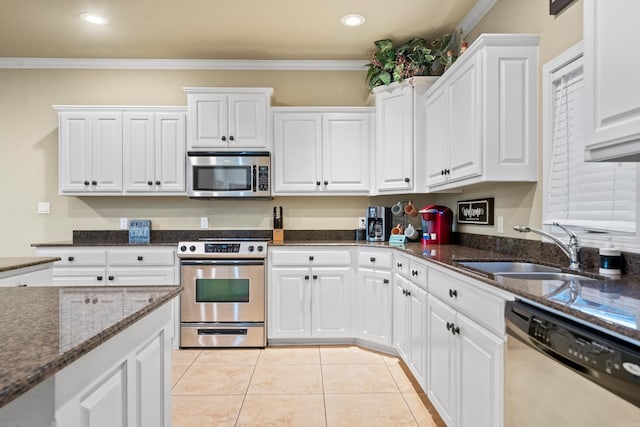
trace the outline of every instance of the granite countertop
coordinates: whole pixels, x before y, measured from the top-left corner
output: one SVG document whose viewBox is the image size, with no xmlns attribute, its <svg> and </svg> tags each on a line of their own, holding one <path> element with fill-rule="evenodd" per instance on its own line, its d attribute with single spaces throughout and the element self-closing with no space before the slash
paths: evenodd
<svg viewBox="0 0 640 427">
<path fill-rule="evenodd" d="M 55 262 L 60 260 L 60 257 L 0 257 L 0 273 L 12 270 L 34 266 L 44 264 Z"/>
<path fill-rule="evenodd" d="M 537 260 L 519 258 L 495 251 L 471 248 L 458 245 L 435 245 L 423 246 L 416 241 L 400 246 L 390 245 L 386 242 L 346 241 L 335 240 L 333 241 L 294 241 L 270 242 L 268 246 L 350 246 L 391 248 L 400 252 L 418 257 L 446 267 L 451 270 L 473 278 L 528 300 L 551 308 L 636 341 L 640 341 L 640 280 L 622 275 L 620 279 L 611 279 L 599 276 L 597 270 L 584 270 L 579 273 L 598 280 L 590 281 L 579 281 L 581 294 L 586 299 L 606 301 L 607 305 L 630 314 L 636 318 L 635 327 L 620 325 L 586 313 L 563 303 L 550 300 L 544 296 L 550 292 L 544 280 L 524 280 L 501 277 L 460 266 L 457 261 L 490 260 L 504 260 L 530 262 Z M 566 266 L 541 263 L 561 268 Z"/>
<path fill-rule="evenodd" d="M 0 288 L 0 322 L 3 326 L 0 336 L 0 360 L 0 408 L 111 338 L 157 308 L 165 304 L 179 294 L 183 287 L 177 286 L 151 286 L 103 287 L 18 287 Z M 111 305 L 114 299 L 122 309 L 112 313 L 106 318 L 101 314 L 99 325 L 83 322 L 76 318 L 71 306 L 73 301 L 79 298 L 86 299 L 88 294 L 99 303 L 86 305 L 88 310 L 99 308 L 101 297 L 109 298 Z"/>
</svg>

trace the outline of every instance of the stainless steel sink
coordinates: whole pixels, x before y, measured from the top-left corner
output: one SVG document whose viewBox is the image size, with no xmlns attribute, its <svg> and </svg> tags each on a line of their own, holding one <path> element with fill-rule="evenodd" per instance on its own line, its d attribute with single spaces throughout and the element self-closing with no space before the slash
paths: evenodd
<svg viewBox="0 0 640 427">
<path fill-rule="evenodd" d="M 541 272 L 552 273 L 550 272 L 560 273 L 562 269 L 534 263 L 524 262 L 494 261 L 463 261 L 458 263 L 459 265 L 494 274 L 505 273 L 536 273 Z"/>
<path fill-rule="evenodd" d="M 568 281 L 575 280 L 590 281 L 597 280 L 592 278 L 581 275 L 568 273 L 548 272 L 507 272 L 503 273 L 492 273 L 496 276 L 505 277 L 524 280 L 555 280 Z"/>
</svg>

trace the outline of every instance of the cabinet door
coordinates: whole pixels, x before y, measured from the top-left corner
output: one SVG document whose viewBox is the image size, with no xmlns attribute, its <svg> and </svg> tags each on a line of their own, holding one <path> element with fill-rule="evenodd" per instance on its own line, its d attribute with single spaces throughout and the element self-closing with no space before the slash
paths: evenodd
<svg viewBox="0 0 640 427">
<path fill-rule="evenodd" d="M 185 115 L 182 113 L 156 113 L 155 118 L 155 158 L 153 159 L 155 167 L 154 184 L 156 192 L 181 192 L 185 191 Z"/>
<path fill-rule="evenodd" d="M 115 371 L 106 376 L 95 388 L 82 397 L 76 410 L 79 412 L 76 419 L 78 423 L 65 421 L 65 416 L 58 417 L 58 424 L 71 426 L 80 425 L 84 427 L 124 427 L 128 425 L 127 420 L 127 412 L 128 408 L 125 404 L 128 398 L 127 389 L 128 388 L 126 370 L 126 365 L 122 364 L 117 367 Z"/>
<path fill-rule="evenodd" d="M 310 315 L 310 292 L 311 280 L 309 268 L 272 268 L 268 290 L 268 338 L 306 338 L 311 336 Z"/>
<path fill-rule="evenodd" d="M 322 115 L 317 113 L 286 113 L 274 115 L 274 144 L 275 153 L 274 157 L 275 177 L 274 192 L 313 193 L 323 189 L 321 164 Z"/>
<path fill-rule="evenodd" d="M 408 364 L 410 359 L 410 304 L 406 293 L 409 288 L 409 281 L 396 272 L 393 279 L 393 302 L 394 306 L 393 311 L 393 343 L 401 358 Z"/>
<path fill-rule="evenodd" d="M 376 95 L 376 145 L 377 149 L 376 162 L 377 190 L 381 192 L 390 191 L 404 191 L 413 190 L 413 111 L 412 89 L 409 85 L 395 89 L 392 93 L 383 92 Z"/>
<path fill-rule="evenodd" d="M 587 160 L 640 160 L 640 85 L 631 82 L 630 77 L 640 75 L 640 58 L 628 53 L 628 47 L 620 40 L 632 40 L 638 38 L 637 19 L 640 14 L 640 3 L 633 0 L 623 0 L 614 2 L 603 0 L 585 0 L 584 5 L 584 41 L 585 139 L 587 146 Z"/>
<path fill-rule="evenodd" d="M 59 156 L 60 160 L 59 183 L 59 189 L 61 193 L 68 192 L 85 192 L 90 191 L 91 185 L 91 114 L 82 112 L 63 112 L 59 114 Z"/>
<path fill-rule="evenodd" d="M 465 63 L 462 68 L 456 69 L 455 74 L 450 76 L 448 87 L 448 111 L 455 112 L 455 116 L 449 115 L 450 142 L 449 167 L 448 180 L 455 180 L 480 175 L 481 171 L 481 148 L 483 143 L 480 126 L 482 116 L 480 100 L 481 83 L 480 56 L 476 55 L 474 59 Z"/>
<path fill-rule="evenodd" d="M 166 337 L 162 331 L 135 352 L 136 376 L 137 404 L 136 406 L 138 425 L 143 426 L 164 426 L 169 424 L 169 420 L 165 419 L 170 412 L 167 407 L 168 401 L 165 397 L 169 395 L 169 383 L 165 380 L 169 361 L 165 357 Z"/>
<path fill-rule="evenodd" d="M 423 159 L 426 170 L 426 183 L 427 187 L 437 185 L 446 182 L 447 178 L 445 171 L 449 166 L 449 143 L 450 135 L 448 106 L 446 89 L 445 85 L 442 85 L 427 96 L 424 101 L 425 105 L 425 129 L 426 159 Z"/>
<path fill-rule="evenodd" d="M 227 95 L 221 94 L 188 94 L 188 106 L 189 116 L 187 134 L 188 147 L 192 150 L 212 148 L 226 148 L 228 145 L 228 99 Z"/>
<path fill-rule="evenodd" d="M 391 273 L 388 271 L 373 270 L 360 268 L 358 320 L 359 332 L 360 337 L 366 340 L 384 345 L 392 345 L 391 329 L 392 313 L 392 296 Z"/>
<path fill-rule="evenodd" d="M 428 335 L 427 358 L 428 362 L 427 373 L 428 377 L 427 384 L 427 393 L 430 400 L 436 408 L 439 414 L 448 426 L 454 426 L 457 421 L 455 414 L 458 410 L 457 391 L 456 387 L 458 364 L 457 358 L 458 352 L 457 338 L 452 334 L 447 326 L 455 322 L 456 312 L 451 308 L 434 297 L 430 297 L 428 301 L 428 317 L 427 321 Z"/>
<path fill-rule="evenodd" d="M 92 114 L 91 146 L 91 164 L 92 174 L 91 191 L 102 192 L 121 192 L 123 188 L 122 182 L 123 178 L 122 169 L 122 114 L 118 112 L 100 112 Z"/>
<path fill-rule="evenodd" d="M 265 148 L 267 145 L 266 137 L 267 109 L 267 98 L 265 95 L 247 94 L 231 94 L 229 97 L 229 128 L 227 136 L 230 148 Z"/>
<path fill-rule="evenodd" d="M 367 114 L 343 113 L 323 114 L 322 125 L 322 189 L 331 192 L 361 192 L 365 194 L 369 194 L 370 159 L 369 155 L 370 133 L 370 124 L 371 116 Z"/>
<path fill-rule="evenodd" d="M 422 388 L 426 390 L 426 368 L 427 358 L 426 354 L 427 346 L 427 326 L 428 322 L 427 315 L 427 292 L 423 289 L 411 283 L 409 286 L 408 304 L 410 308 L 409 322 L 410 326 L 409 328 L 410 334 L 409 340 L 410 344 L 410 349 L 409 366 L 416 379 Z"/>
<path fill-rule="evenodd" d="M 462 427 L 490 427 L 502 425 L 503 367 L 504 340 L 497 337 L 459 313 L 456 319 L 460 329 L 460 370 L 459 395 L 460 419 L 458 425 Z"/>
<path fill-rule="evenodd" d="M 352 280 L 352 268 L 341 268 L 337 269 L 327 268 L 313 268 L 311 272 L 313 292 L 311 298 L 311 335 L 318 337 L 347 337 L 352 336 L 351 323 L 351 299 L 350 295 L 351 289 L 349 285 Z"/>
<path fill-rule="evenodd" d="M 124 185 L 125 191 L 140 192 L 153 191 L 155 184 L 155 148 L 154 125 L 154 113 L 124 113 L 123 118 L 123 144 L 124 154 L 123 158 L 124 176 Z"/>
</svg>

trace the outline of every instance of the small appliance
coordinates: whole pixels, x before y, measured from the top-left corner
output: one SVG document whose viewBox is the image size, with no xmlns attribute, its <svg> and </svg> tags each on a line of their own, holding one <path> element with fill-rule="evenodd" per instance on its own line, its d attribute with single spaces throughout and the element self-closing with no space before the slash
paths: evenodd
<svg viewBox="0 0 640 427">
<path fill-rule="evenodd" d="M 389 236 L 391 235 L 392 223 L 391 225 L 392 215 L 391 208 L 382 206 L 370 206 L 367 209 L 366 221 L 367 219 L 367 236 L 366 234 L 367 241 L 382 242 L 389 240 Z"/>
<path fill-rule="evenodd" d="M 422 241 L 422 245 L 431 244 L 446 244 L 450 243 L 453 216 L 453 212 L 447 206 L 433 205 L 429 205 L 423 207 L 419 212 L 422 216 L 422 230 L 423 234 Z"/>
<path fill-rule="evenodd" d="M 270 185 L 271 165 L 269 152 L 242 152 L 188 151 L 186 161 L 187 195 L 191 198 L 202 198 L 207 199 L 230 198 L 271 199 L 271 189 Z"/>
</svg>

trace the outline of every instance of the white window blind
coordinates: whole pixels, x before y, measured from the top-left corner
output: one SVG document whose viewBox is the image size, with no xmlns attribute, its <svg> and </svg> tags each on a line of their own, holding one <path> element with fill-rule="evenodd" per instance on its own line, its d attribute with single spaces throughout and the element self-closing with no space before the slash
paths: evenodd
<svg viewBox="0 0 640 427">
<path fill-rule="evenodd" d="M 583 115 L 583 99 L 584 87 L 582 57 L 565 66 L 554 73 L 551 82 L 549 107 L 553 109 L 547 117 L 551 118 L 549 155 L 544 159 L 550 163 L 546 166 L 545 187 L 545 207 L 544 224 L 556 222 L 565 225 L 571 225 L 594 231 L 636 233 L 636 164 L 600 163 L 584 162 Z"/>
</svg>

